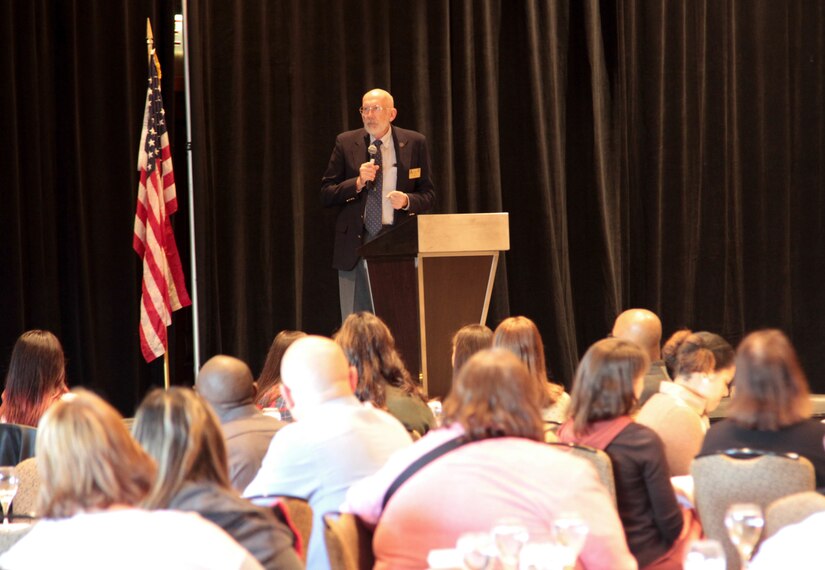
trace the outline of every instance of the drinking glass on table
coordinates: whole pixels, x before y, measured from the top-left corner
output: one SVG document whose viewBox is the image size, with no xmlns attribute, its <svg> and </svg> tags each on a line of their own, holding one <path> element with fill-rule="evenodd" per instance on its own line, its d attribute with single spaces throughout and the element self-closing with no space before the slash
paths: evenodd
<svg viewBox="0 0 825 570">
<path fill-rule="evenodd" d="M 497 522 L 492 530 L 492 534 L 496 547 L 500 561 L 504 570 L 510 570 L 517 569 L 519 565 L 520 554 L 523 547 L 527 542 L 529 538 L 529 533 L 527 527 L 520 521 L 516 519 L 502 519 Z"/>
<path fill-rule="evenodd" d="M 8 513 L 11 503 L 18 490 L 19 480 L 16 474 L 14 467 L 5 466 L 0 468 L 0 501 L 3 511 L 3 525 L 6 526 L 9 524 Z"/>
<path fill-rule="evenodd" d="M 456 548 L 462 556 L 464 567 L 468 570 L 485 570 L 492 568 L 496 553 L 496 548 L 490 533 L 486 532 L 467 532 L 459 536 L 456 544 Z"/>
<path fill-rule="evenodd" d="M 764 518 L 761 507 L 757 504 L 751 503 L 734 503 L 727 510 L 725 518 L 725 525 L 730 539 L 740 555 L 743 569 L 747 569 L 755 547 L 759 540 L 764 526 Z"/>
<path fill-rule="evenodd" d="M 685 558 L 683 566 L 684 570 L 725 570 L 726 566 L 726 560 L 724 550 L 721 543 L 716 540 L 709 539 L 705 540 L 696 540 L 691 542 Z"/>
<path fill-rule="evenodd" d="M 575 567 L 576 561 L 584 546 L 589 531 L 589 527 L 582 517 L 578 513 L 573 512 L 563 513 L 553 521 L 553 532 L 556 544 L 565 550 L 565 568 L 570 567 Z"/>
</svg>

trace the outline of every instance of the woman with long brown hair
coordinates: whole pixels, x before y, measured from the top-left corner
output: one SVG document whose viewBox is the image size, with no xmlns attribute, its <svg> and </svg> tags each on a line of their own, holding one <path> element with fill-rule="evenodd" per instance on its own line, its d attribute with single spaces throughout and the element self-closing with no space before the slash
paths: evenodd
<svg viewBox="0 0 825 570">
<path fill-rule="evenodd" d="M 620 339 L 611 338 L 599 341 L 590 347 L 579 364 L 573 385 L 570 417 L 558 430 L 560 441 L 585 445 L 605 451 L 611 460 L 615 477 L 618 511 L 624 527 L 628 545 L 641 568 L 678 563 L 681 568 L 679 541 L 685 522 L 672 487 L 662 441 L 654 431 L 633 421 L 630 415 L 643 388 L 645 374 L 649 366 L 648 356 L 636 344 Z"/>
<path fill-rule="evenodd" d="M 538 328 L 532 320 L 523 316 L 517 316 L 504 319 L 495 330 L 493 341 L 493 346 L 507 349 L 516 355 L 526 365 L 539 389 L 539 402 L 544 421 L 559 424 L 567 419 L 570 397 L 564 390 L 563 386 L 551 381 L 548 376 L 543 343 Z"/>
<path fill-rule="evenodd" d="M 510 351 L 496 349 L 479 351 L 462 366 L 444 403 L 444 424 L 409 447 L 396 452 L 379 472 L 350 487 L 343 510 L 355 513 L 368 524 L 377 525 L 373 542 L 377 568 L 427 568 L 426 558 L 430 550 L 455 547 L 457 538 L 464 532 L 489 532 L 500 519 L 517 519 L 534 535 L 548 535 L 555 519 L 564 513 L 578 512 L 590 529 L 580 560 L 587 569 L 635 569 L 612 500 L 589 464 L 555 447 L 546 446 L 540 409 L 537 404 L 539 388 L 525 366 Z M 399 476 L 426 457 L 431 460 L 398 485 Z"/>
<path fill-rule="evenodd" d="M 785 334 L 777 329 L 753 332 L 743 339 L 736 351 L 736 386 L 726 419 L 712 425 L 706 436 L 700 454 L 706 454 L 729 449 L 746 447 L 758 450 L 798 453 L 811 461 L 816 469 L 816 484 L 818 488 L 825 487 L 825 452 L 822 445 L 825 427 L 820 421 L 811 418 L 812 408 L 807 378 L 799 363 L 795 349 Z"/>
<path fill-rule="evenodd" d="M 290 530 L 278 521 L 271 512 L 253 505 L 238 495 L 231 486 L 229 479 L 226 448 L 219 421 L 207 404 L 190 388 L 174 387 L 166 391 L 158 389 L 149 393 L 138 408 L 133 426 L 136 439 L 157 462 L 158 469 L 156 479 L 143 503 L 148 509 L 169 509 L 195 512 L 218 525 L 243 546 L 267 569 L 302 568 L 301 563 L 292 547 L 293 537 Z"/>
<path fill-rule="evenodd" d="M 67 392 L 64 354 L 61 344 L 55 335 L 50 332 L 42 330 L 31 330 L 22 334 L 15 343 L 12 353 L 0 407 L 0 421 L 36 427 L 43 413 L 58 399 Z"/>
<path fill-rule="evenodd" d="M 355 393 L 359 400 L 372 403 L 377 408 L 386 410 L 395 417 L 411 432 L 423 435 L 435 425 L 435 419 L 419 387 L 412 379 L 395 347 L 395 342 L 392 334 L 384 322 L 372 313 L 358 312 L 348 316 L 334 337 L 335 342 L 342 348 L 350 364 L 355 367 L 358 373 L 358 382 Z"/>
<path fill-rule="evenodd" d="M 280 419 L 287 422 L 292 421 L 292 416 L 281 394 L 281 388 L 280 365 L 283 355 L 289 346 L 296 340 L 307 335 L 303 331 L 283 330 L 276 335 L 271 344 L 261 373 L 257 380 L 257 388 L 258 392 L 256 404 L 259 408 L 276 408 L 280 415 Z"/>
</svg>

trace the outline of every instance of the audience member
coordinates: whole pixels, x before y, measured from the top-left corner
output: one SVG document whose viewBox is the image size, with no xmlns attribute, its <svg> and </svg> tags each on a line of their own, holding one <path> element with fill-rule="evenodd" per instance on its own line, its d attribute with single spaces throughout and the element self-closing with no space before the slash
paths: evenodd
<svg viewBox="0 0 825 570">
<path fill-rule="evenodd" d="M 260 408 L 274 408 L 278 410 L 281 420 L 289 422 L 293 420 L 281 394 L 281 385 L 280 368 L 282 356 L 288 347 L 296 340 L 307 335 L 301 331 L 283 330 L 276 335 L 271 344 L 262 370 L 257 382 L 258 386 L 258 394 L 256 405 Z"/>
<path fill-rule="evenodd" d="M 821 540 L 825 533 L 825 512 L 818 512 L 797 523 L 781 528 L 778 532 L 763 542 L 754 558 L 747 566 L 748 570 L 773 570 L 785 568 L 796 570 L 821 570 L 825 553 L 825 546 Z"/>
<path fill-rule="evenodd" d="M 274 434 L 286 423 L 262 413 L 254 404 L 256 392 L 256 387 L 249 367 L 242 361 L 231 356 L 219 355 L 207 361 L 200 370 L 196 380 L 195 389 L 212 407 L 217 414 L 223 429 L 228 456 L 229 475 L 232 486 L 241 493 L 257 473 Z"/>
<path fill-rule="evenodd" d="M 636 406 L 641 407 L 652 395 L 658 393 L 661 382 L 671 380 L 662 358 L 660 346 L 662 334 L 662 325 L 658 316 L 650 310 L 636 308 L 623 311 L 615 320 L 611 335 L 613 337 L 635 343 L 646 353 L 649 361 L 649 367 L 644 378 L 643 389 Z"/>
<path fill-rule="evenodd" d="M 691 463 L 701 448 L 706 433 L 710 425 L 707 414 L 715 409 L 728 390 L 728 384 L 733 378 L 733 348 L 721 337 L 712 333 L 702 332 L 683 336 L 677 354 L 677 372 L 673 382 L 663 382 L 660 386 L 660 392 L 654 395 L 644 404 L 636 417 L 636 421 L 653 429 L 660 437 L 664 444 L 671 476 L 689 475 Z"/>
<path fill-rule="evenodd" d="M 155 463 L 131 436 L 119 414 L 100 398 L 85 390 L 74 390 L 70 396 L 56 402 L 43 416 L 37 433 L 37 462 L 41 477 L 40 512 L 43 517 L 28 534 L 0 558 L 0 567 L 9 570 L 39 568 L 136 569 L 261 569 L 257 561 L 222 530 L 195 514 L 169 511 L 145 511 L 134 507 L 146 498 L 155 475 Z"/>
<path fill-rule="evenodd" d="M 533 321 L 524 316 L 508 317 L 500 323 L 494 332 L 493 346 L 506 349 L 515 354 L 527 367 L 531 375 L 539 388 L 538 395 L 543 421 L 559 424 L 567 419 L 570 402 L 570 396 L 564 391 L 564 387 L 551 381 L 548 377 L 543 343 L 539 330 Z"/>
<path fill-rule="evenodd" d="M 378 568 L 424 568 L 430 550 L 454 547 L 461 533 L 490 531 L 500 519 L 516 519 L 525 524 L 531 534 L 549 535 L 553 521 L 563 513 L 575 512 L 584 518 L 590 530 L 580 560 L 587 569 L 636 568 L 610 497 L 590 464 L 561 450 L 543 444 L 543 424 L 538 403 L 540 388 L 523 363 L 506 349 L 484 350 L 472 356 L 459 372 L 444 405 L 444 427 L 431 432 L 410 447 L 395 454 L 379 472 L 351 487 L 343 510 L 355 513 L 370 525 L 377 525 L 373 543 Z M 387 493 L 402 473 L 432 452 L 454 442 L 460 446 L 425 463 L 402 483 L 387 502 Z"/>
<path fill-rule="evenodd" d="M 641 568 L 680 562 L 679 539 L 685 522 L 672 486 L 661 439 L 649 428 L 635 423 L 629 415 L 642 389 L 645 374 L 649 367 L 648 357 L 636 343 L 619 339 L 603 339 L 589 348 L 578 367 L 573 387 L 570 419 L 561 426 L 558 434 L 561 441 L 578 443 L 604 450 L 611 459 L 615 478 L 618 508 L 629 547 Z"/>
<path fill-rule="evenodd" d="M 435 425 L 435 419 L 419 387 L 412 379 L 395 347 L 395 341 L 388 327 L 380 318 L 369 312 L 358 312 L 348 316 L 335 336 L 335 341 L 343 350 L 350 364 L 356 368 L 358 376 L 358 385 L 354 394 L 363 402 L 369 402 L 379 409 L 384 409 L 394 416 L 411 432 L 423 435 Z"/>
<path fill-rule="evenodd" d="M 664 363 L 669 377 L 674 378 L 677 373 L 677 354 L 679 349 L 685 338 L 694 333 L 689 329 L 686 328 L 675 331 L 662 346 L 661 353 L 662 359 Z"/>
<path fill-rule="evenodd" d="M 138 441 L 157 463 L 158 471 L 153 485 L 143 504 L 150 509 L 167 509 L 195 512 L 219 526 L 245 548 L 267 569 L 295 569 L 304 567 L 293 548 L 294 537 L 290 529 L 278 521 L 272 512 L 255 506 L 243 498 L 231 487 L 227 467 L 227 453 L 221 428 L 215 415 L 196 393 L 187 388 L 173 387 L 166 391 L 156 389 L 147 395 L 138 409 L 133 427 L 133 433 Z M 228 359 L 230 357 L 214 357 L 202 368 L 199 381 L 211 362 L 214 367 L 216 358 Z M 243 364 L 236 360 L 232 365 Z"/>
<path fill-rule="evenodd" d="M 763 330 L 749 334 L 740 344 L 736 353 L 736 386 L 726 419 L 712 425 L 705 438 L 701 451 L 702 455 L 734 448 L 746 448 L 778 452 L 795 452 L 809 459 L 815 467 L 817 488 L 825 487 L 825 451 L 822 446 L 825 425 L 811 418 L 811 406 L 807 379 L 798 361 L 795 349 L 787 337 L 780 330 Z"/>
<path fill-rule="evenodd" d="M 493 331 L 485 325 L 481 324 L 471 324 L 463 327 L 456 332 L 452 339 L 452 356 L 453 376 L 455 377 L 463 365 L 472 355 L 481 350 L 491 348 L 493 340 Z"/>
<path fill-rule="evenodd" d="M 284 354 L 282 365 L 282 393 L 296 420 L 282 429 L 273 439 L 259 472 L 244 493 L 247 497 L 261 495 L 286 495 L 307 498 L 313 510 L 313 528 L 309 544 L 307 566 L 312 569 L 329 568 L 324 539 L 323 513 L 338 510 L 349 487 L 355 482 L 377 471 L 394 452 L 411 444 L 411 438 L 402 424 L 388 413 L 360 403 L 353 394 L 358 381 L 355 367 L 350 366 L 341 348 L 329 339 L 309 335 L 294 342 Z"/>
<path fill-rule="evenodd" d="M 60 342 L 51 332 L 40 330 L 31 330 L 22 334 L 15 343 L 11 357 L 0 407 L 0 421 L 36 427 L 43 413 L 58 399 L 67 392 L 64 353 Z"/>
</svg>

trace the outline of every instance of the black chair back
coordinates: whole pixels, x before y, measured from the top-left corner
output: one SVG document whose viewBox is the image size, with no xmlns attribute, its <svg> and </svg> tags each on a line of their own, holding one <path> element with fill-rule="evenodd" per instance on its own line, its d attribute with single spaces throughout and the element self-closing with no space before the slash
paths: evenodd
<svg viewBox="0 0 825 570">
<path fill-rule="evenodd" d="M 5 466 L 15 466 L 22 461 L 35 455 L 35 451 L 36 429 L 31 427 L 17 424 L 0 424 L 0 465 Z"/>
</svg>

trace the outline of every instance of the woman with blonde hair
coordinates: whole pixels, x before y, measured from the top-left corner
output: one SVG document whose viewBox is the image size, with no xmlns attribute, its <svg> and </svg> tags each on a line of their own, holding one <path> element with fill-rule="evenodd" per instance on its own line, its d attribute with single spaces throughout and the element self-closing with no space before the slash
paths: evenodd
<svg viewBox="0 0 825 570">
<path fill-rule="evenodd" d="M 150 490 L 155 474 L 155 463 L 130 435 L 121 416 L 103 400 L 86 390 L 76 389 L 53 405 L 42 418 L 37 435 L 37 464 L 41 476 L 40 513 L 42 518 L 26 536 L 0 558 L 0 566 L 6 570 L 67 567 L 97 569 L 112 568 L 215 569 L 258 569 L 262 567 L 243 548 L 217 527 L 197 515 L 165 511 L 151 512 L 136 508 Z"/>
<path fill-rule="evenodd" d="M 493 346 L 507 349 L 516 355 L 527 367 L 539 388 L 539 401 L 544 421 L 550 423 L 559 424 L 566 420 L 570 403 L 570 396 L 564 391 L 564 387 L 551 381 L 548 376 L 546 365 L 544 348 L 540 332 L 532 320 L 523 316 L 517 316 L 504 319 L 495 330 L 493 341 Z"/>
<path fill-rule="evenodd" d="M 410 431 L 422 435 L 435 426 L 435 419 L 419 387 L 412 379 L 396 349 L 393 336 L 386 324 L 379 317 L 367 312 L 358 312 L 348 316 L 334 337 L 335 342 L 342 348 L 350 364 L 355 367 L 358 373 L 358 382 L 355 393 L 359 400 L 372 403 L 377 408 L 386 410 L 395 417 Z"/>
<path fill-rule="evenodd" d="M 222 528 L 243 546 L 267 569 L 284 568 L 302 568 L 301 564 L 292 546 L 294 537 L 289 529 L 277 520 L 271 512 L 253 505 L 238 495 L 231 486 L 228 473 L 226 448 L 219 422 L 214 413 L 192 389 L 174 387 L 166 391 L 158 389 L 148 394 L 138 409 L 133 426 L 133 433 L 138 441 L 157 463 L 157 476 L 143 503 L 148 509 L 168 509 L 196 512 Z"/>
<path fill-rule="evenodd" d="M 50 332 L 42 330 L 31 330 L 22 334 L 15 343 L 12 353 L 0 407 L 0 421 L 36 427 L 46 409 L 67 392 L 64 354 L 61 344 L 55 335 Z"/>
</svg>

